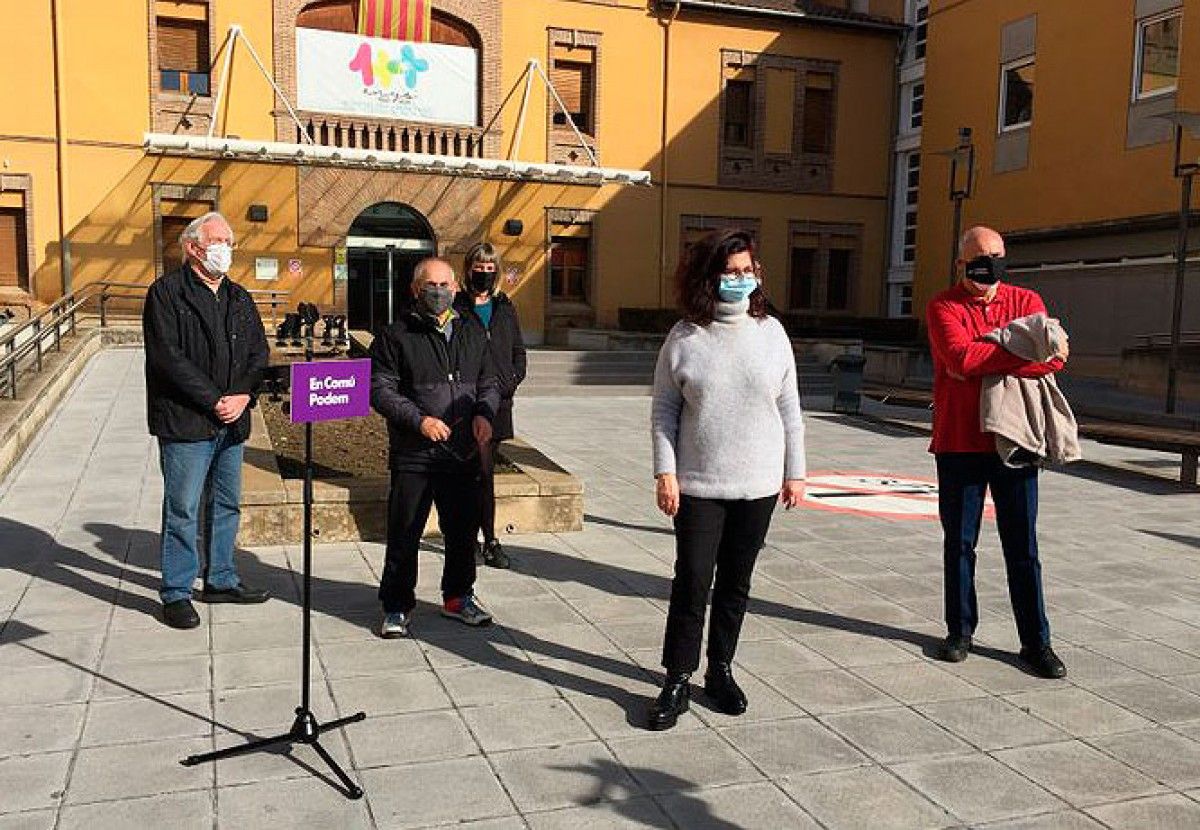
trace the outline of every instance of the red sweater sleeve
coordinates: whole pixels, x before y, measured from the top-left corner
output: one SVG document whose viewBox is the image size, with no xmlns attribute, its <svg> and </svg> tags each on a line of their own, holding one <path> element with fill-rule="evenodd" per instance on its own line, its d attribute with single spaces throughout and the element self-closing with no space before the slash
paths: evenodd
<svg viewBox="0 0 1200 830">
<path fill-rule="evenodd" d="M 1008 352 L 1001 346 L 994 343 L 974 340 L 968 330 L 957 317 L 952 304 L 943 300 L 933 300 L 927 308 L 927 322 L 931 348 L 935 356 L 951 373 L 965 378 L 981 376 L 1014 374 L 1029 365 L 1027 361 Z"/>
</svg>

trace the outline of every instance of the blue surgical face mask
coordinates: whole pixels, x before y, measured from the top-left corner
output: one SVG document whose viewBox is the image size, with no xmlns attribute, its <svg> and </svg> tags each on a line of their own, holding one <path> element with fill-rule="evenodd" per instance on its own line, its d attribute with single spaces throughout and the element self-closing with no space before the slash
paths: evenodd
<svg viewBox="0 0 1200 830">
<path fill-rule="evenodd" d="M 727 273 L 721 275 L 718 291 L 719 298 L 722 302 L 737 303 L 744 301 L 759 287 L 758 281 L 753 275 L 734 273 Z"/>
</svg>

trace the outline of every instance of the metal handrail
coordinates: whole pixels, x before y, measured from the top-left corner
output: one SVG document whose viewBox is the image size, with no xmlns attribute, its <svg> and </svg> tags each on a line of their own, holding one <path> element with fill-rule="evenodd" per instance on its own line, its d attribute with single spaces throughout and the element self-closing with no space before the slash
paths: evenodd
<svg viewBox="0 0 1200 830">
<path fill-rule="evenodd" d="M 18 392 L 18 367 L 32 354 L 34 358 L 34 368 L 36 372 L 42 371 L 46 339 L 53 338 L 53 350 L 60 352 L 64 325 L 69 336 L 76 331 L 78 313 L 89 301 L 98 297 L 100 328 L 107 327 L 107 304 L 110 299 L 132 299 L 144 301 L 149 288 L 147 284 L 100 281 L 85 286 L 61 297 L 45 309 L 9 331 L 0 334 L 0 382 L 9 398 L 16 399 Z M 272 325 L 276 325 L 278 305 L 286 305 L 291 292 L 268 289 L 249 289 L 255 304 L 268 304 L 271 308 Z M 112 289 L 137 291 L 137 294 L 112 293 Z M 18 340 L 28 332 L 32 334 L 18 345 Z"/>
</svg>

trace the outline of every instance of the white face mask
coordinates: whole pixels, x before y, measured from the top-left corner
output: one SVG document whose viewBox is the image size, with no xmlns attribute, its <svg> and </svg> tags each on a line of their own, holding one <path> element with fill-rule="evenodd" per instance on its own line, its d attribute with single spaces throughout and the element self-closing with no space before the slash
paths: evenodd
<svg viewBox="0 0 1200 830">
<path fill-rule="evenodd" d="M 204 264 L 209 273 L 227 275 L 232 263 L 233 253 L 232 246 L 227 243 L 213 243 L 206 248 Z"/>
</svg>

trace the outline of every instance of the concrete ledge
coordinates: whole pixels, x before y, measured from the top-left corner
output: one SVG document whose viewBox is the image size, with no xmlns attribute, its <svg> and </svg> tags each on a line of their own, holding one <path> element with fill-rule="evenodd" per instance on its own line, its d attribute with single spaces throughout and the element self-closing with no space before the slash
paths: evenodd
<svg viewBox="0 0 1200 830">
<path fill-rule="evenodd" d="M 497 474 L 495 480 L 497 529 L 506 534 L 581 531 L 583 520 L 583 483 L 525 442 L 518 440 L 504 443 L 502 452 L 520 471 Z M 303 528 L 303 481 L 281 478 L 264 419 L 258 410 L 252 411 L 252 432 L 247 444 L 243 471 L 242 516 L 238 544 L 244 546 L 301 543 Z M 387 478 L 351 479 L 314 482 L 313 535 L 322 542 L 386 539 L 386 511 L 389 483 Z M 436 509 L 427 524 L 426 535 L 438 535 Z"/>
<path fill-rule="evenodd" d="M 62 339 L 62 351 L 48 351 L 43 353 L 43 369 L 39 374 L 28 370 L 19 376 L 17 399 L 0 398 L 0 479 L 4 478 L 15 465 L 92 357 L 106 347 L 141 343 L 141 326 L 117 326 L 100 330 L 95 320 L 81 319 L 77 324 L 75 334 Z"/>
</svg>

